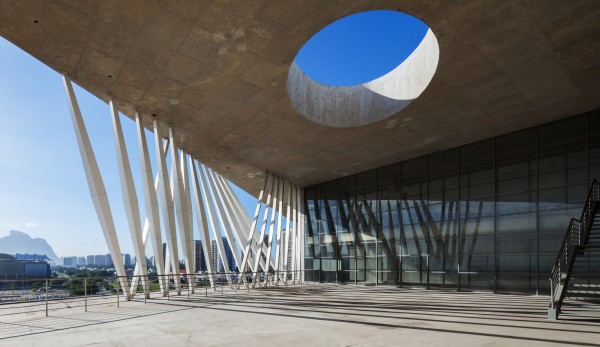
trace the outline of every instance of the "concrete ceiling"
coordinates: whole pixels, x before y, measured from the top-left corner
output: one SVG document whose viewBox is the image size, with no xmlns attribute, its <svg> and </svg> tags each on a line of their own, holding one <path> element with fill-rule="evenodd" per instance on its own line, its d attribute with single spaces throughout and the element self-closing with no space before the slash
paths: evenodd
<svg viewBox="0 0 600 347">
<path fill-rule="evenodd" d="M 262 187 L 263 171 L 271 171 L 301 186 L 309 185 L 599 108 L 600 99 L 600 6 L 597 1 L 531 0 L 486 1 L 404 0 L 371 1 L 315 0 L 190 1 L 94 0 L 49 1 L 39 0 L 0 0 L 0 34 L 58 72 L 65 72 L 78 84 L 103 100 L 113 96 L 122 112 L 131 117 L 137 108 L 141 111 L 148 126 L 154 113 L 161 120 L 166 137 L 166 124 L 173 124 L 187 150 L 253 195 Z M 440 59 L 437 71 L 430 85 L 416 101 L 396 115 L 375 124 L 356 128 L 330 128 L 310 122 L 293 110 L 285 88 L 288 70 L 297 52 L 308 39 L 326 25 L 346 15 L 373 9 L 401 10 L 422 19 L 434 31 L 440 45 Z"/>
</svg>

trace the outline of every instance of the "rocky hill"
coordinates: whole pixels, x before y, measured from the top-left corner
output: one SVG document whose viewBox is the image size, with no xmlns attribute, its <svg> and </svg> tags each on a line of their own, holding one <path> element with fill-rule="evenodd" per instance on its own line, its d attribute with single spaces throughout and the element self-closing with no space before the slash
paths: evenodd
<svg viewBox="0 0 600 347">
<path fill-rule="evenodd" d="M 44 238 L 32 238 L 27 234 L 23 232 L 15 230 L 11 230 L 8 236 L 0 238 L 0 253 L 14 254 L 17 253 L 24 253 L 44 255 L 53 260 L 57 261 L 59 258 L 54 252 L 52 248 Z"/>
</svg>

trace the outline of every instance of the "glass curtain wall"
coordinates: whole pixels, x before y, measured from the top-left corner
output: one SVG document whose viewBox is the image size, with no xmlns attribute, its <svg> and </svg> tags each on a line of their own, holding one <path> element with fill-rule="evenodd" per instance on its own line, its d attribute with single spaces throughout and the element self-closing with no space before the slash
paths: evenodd
<svg viewBox="0 0 600 347">
<path fill-rule="evenodd" d="M 308 279 L 325 282 L 363 283 L 373 285 L 388 285 L 456 288 L 460 290 L 486 290 L 500 292 L 547 293 L 548 277 L 571 218 L 579 218 L 592 180 L 600 177 L 600 111 L 573 117 L 501 136 L 313 186 L 305 189 L 306 228 L 305 261 Z"/>
</svg>

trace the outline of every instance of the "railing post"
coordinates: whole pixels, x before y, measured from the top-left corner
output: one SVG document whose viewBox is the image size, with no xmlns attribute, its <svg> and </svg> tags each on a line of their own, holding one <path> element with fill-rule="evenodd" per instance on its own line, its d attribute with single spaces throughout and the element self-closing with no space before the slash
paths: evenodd
<svg viewBox="0 0 600 347">
<path fill-rule="evenodd" d="M 87 278 L 84 278 L 84 292 L 85 308 L 85 312 L 87 312 Z"/>
<path fill-rule="evenodd" d="M 45 290 L 45 314 L 47 318 L 48 316 L 48 279 L 46 279 L 45 284 L 46 285 Z"/>
<path fill-rule="evenodd" d="M 551 296 L 550 294 L 551 298 L 551 309 L 554 309 L 554 287 L 552 279 L 550 279 L 550 284 Z"/>
</svg>

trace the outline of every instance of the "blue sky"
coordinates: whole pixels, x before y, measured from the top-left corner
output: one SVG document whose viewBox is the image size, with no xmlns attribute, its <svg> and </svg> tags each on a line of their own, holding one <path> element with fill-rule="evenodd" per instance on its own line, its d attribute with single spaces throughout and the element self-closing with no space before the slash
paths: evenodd
<svg viewBox="0 0 600 347">
<path fill-rule="evenodd" d="M 61 76 L 56 72 L 4 39 L 0 37 L 0 121 L 3 129 L 0 150 L 0 237 L 8 235 L 10 229 L 22 230 L 33 237 L 43 237 L 50 243 L 59 256 L 105 254 L 108 250 L 90 196 L 70 117 Z M 108 105 L 76 85 L 75 90 L 109 197 L 122 251 L 133 254 L 121 194 L 111 120 Z M 134 122 L 127 117 L 121 116 L 122 123 L 138 195 L 142 202 L 141 182 Z M 253 212 L 256 205 L 256 199 L 235 187 L 247 210 Z M 147 132 L 151 158 L 154 158 L 152 134 Z M 146 254 L 152 255 L 149 247 Z M 195 230 L 196 239 L 199 233 Z"/>
<path fill-rule="evenodd" d="M 299 67 L 310 77 L 323 84 L 339 86 L 349 86 L 368 82 L 382 76 L 402 63 L 414 50 L 421 42 L 428 30 L 427 25 L 415 17 L 397 11 L 377 10 L 351 15 L 338 20 L 324 28 L 311 38 L 301 49 L 295 59 Z"/>
</svg>

